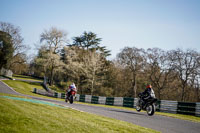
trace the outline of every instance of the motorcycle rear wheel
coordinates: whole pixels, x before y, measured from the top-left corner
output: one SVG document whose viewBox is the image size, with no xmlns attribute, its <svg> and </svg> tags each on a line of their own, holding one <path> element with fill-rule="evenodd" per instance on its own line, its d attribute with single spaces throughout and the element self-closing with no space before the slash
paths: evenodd
<svg viewBox="0 0 200 133">
<path fill-rule="evenodd" d="M 150 116 L 154 115 L 155 111 L 155 104 L 148 104 L 146 108 L 147 114 Z"/>
</svg>

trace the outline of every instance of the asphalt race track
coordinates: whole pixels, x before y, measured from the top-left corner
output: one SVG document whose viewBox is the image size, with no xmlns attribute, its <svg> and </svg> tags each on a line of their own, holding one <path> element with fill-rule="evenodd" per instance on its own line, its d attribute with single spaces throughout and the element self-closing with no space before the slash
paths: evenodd
<svg viewBox="0 0 200 133">
<path fill-rule="evenodd" d="M 109 108 L 80 104 L 72 104 L 66 103 L 63 101 L 58 101 L 30 96 L 27 97 L 30 97 L 39 100 L 48 101 L 66 106 L 77 110 L 91 113 L 96 114 L 103 116 L 109 117 L 120 120 L 125 121 L 148 128 L 154 129 L 161 132 L 166 133 L 200 133 L 200 123 L 197 123 L 189 121 L 177 119 L 169 117 L 161 116 L 159 115 L 149 116 L 145 113 L 133 111 L 129 111 L 120 109 Z M 26 96 L 28 96 L 16 92 L 11 88 L 10 88 L 0 81 L 0 93 L 5 93 L 17 95 Z"/>
</svg>

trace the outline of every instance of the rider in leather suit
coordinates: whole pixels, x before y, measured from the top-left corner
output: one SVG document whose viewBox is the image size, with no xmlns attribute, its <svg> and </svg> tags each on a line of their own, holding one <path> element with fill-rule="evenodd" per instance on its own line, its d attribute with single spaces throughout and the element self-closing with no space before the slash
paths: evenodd
<svg viewBox="0 0 200 133">
<path fill-rule="evenodd" d="M 74 83 L 72 83 L 69 87 L 67 91 L 66 90 L 67 98 L 69 96 L 71 91 L 73 90 L 77 92 L 77 89 Z"/>
<path fill-rule="evenodd" d="M 147 85 L 146 89 L 145 90 L 145 91 L 140 94 L 141 96 L 142 104 L 144 105 L 148 99 L 152 97 L 153 98 L 155 98 L 155 95 L 151 85 Z"/>
</svg>

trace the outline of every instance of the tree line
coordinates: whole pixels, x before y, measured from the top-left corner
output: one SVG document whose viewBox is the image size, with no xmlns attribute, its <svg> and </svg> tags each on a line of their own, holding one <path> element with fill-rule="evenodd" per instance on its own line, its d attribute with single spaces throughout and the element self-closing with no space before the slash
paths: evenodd
<svg viewBox="0 0 200 133">
<path fill-rule="evenodd" d="M 106 47 L 101 45 L 102 38 L 99 38 L 94 32 L 84 32 L 79 36 L 71 38 L 73 41 L 70 45 L 67 39 L 67 35 L 65 31 L 53 27 L 48 30 L 43 31 L 40 36 L 40 46 L 37 54 L 31 62 L 27 64 L 24 52 L 23 51 L 25 47 L 22 42 L 22 38 L 19 32 L 16 32 L 21 41 L 18 45 L 18 50 L 14 49 L 15 43 L 14 35 L 4 29 L 6 24 L 9 29 L 16 29 L 16 27 L 10 24 L 1 22 L 0 31 L 0 53 L 1 57 L 0 64 L 0 68 L 5 67 L 11 69 L 14 73 L 23 74 L 31 74 L 32 76 L 43 77 L 48 77 L 48 82 L 50 86 L 55 85 L 66 90 L 66 82 L 75 82 L 78 89 L 78 93 L 83 94 L 87 94 L 100 96 L 121 97 L 136 97 L 139 92 L 144 91 L 147 84 L 152 84 L 153 88 L 158 99 L 183 101 L 198 102 L 200 101 L 200 53 L 196 50 L 190 49 L 184 50 L 180 49 L 170 50 L 167 51 L 159 48 L 152 48 L 146 49 L 134 47 L 125 47 L 119 52 L 114 60 L 109 60 L 106 58 L 110 55 L 110 51 Z M 5 53 L 5 52 L 8 47 L 11 48 Z"/>
</svg>

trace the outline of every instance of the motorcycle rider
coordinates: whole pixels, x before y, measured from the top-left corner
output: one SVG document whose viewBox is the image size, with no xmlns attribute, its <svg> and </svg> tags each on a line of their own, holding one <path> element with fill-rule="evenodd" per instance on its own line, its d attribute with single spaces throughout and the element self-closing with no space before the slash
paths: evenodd
<svg viewBox="0 0 200 133">
<path fill-rule="evenodd" d="M 155 98 L 155 95 L 154 90 L 153 90 L 151 85 L 149 83 L 146 87 L 145 91 L 139 94 L 140 96 L 141 94 L 141 100 L 143 106 L 149 98 Z"/>
<path fill-rule="evenodd" d="M 76 89 L 75 83 L 72 83 L 69 87 L 67 91 L 66 92 L 67 98 L 69 96 L 71 91 L 73 90 L 73 91 L 77 92 L 77 87 Z"/>
</svg>

